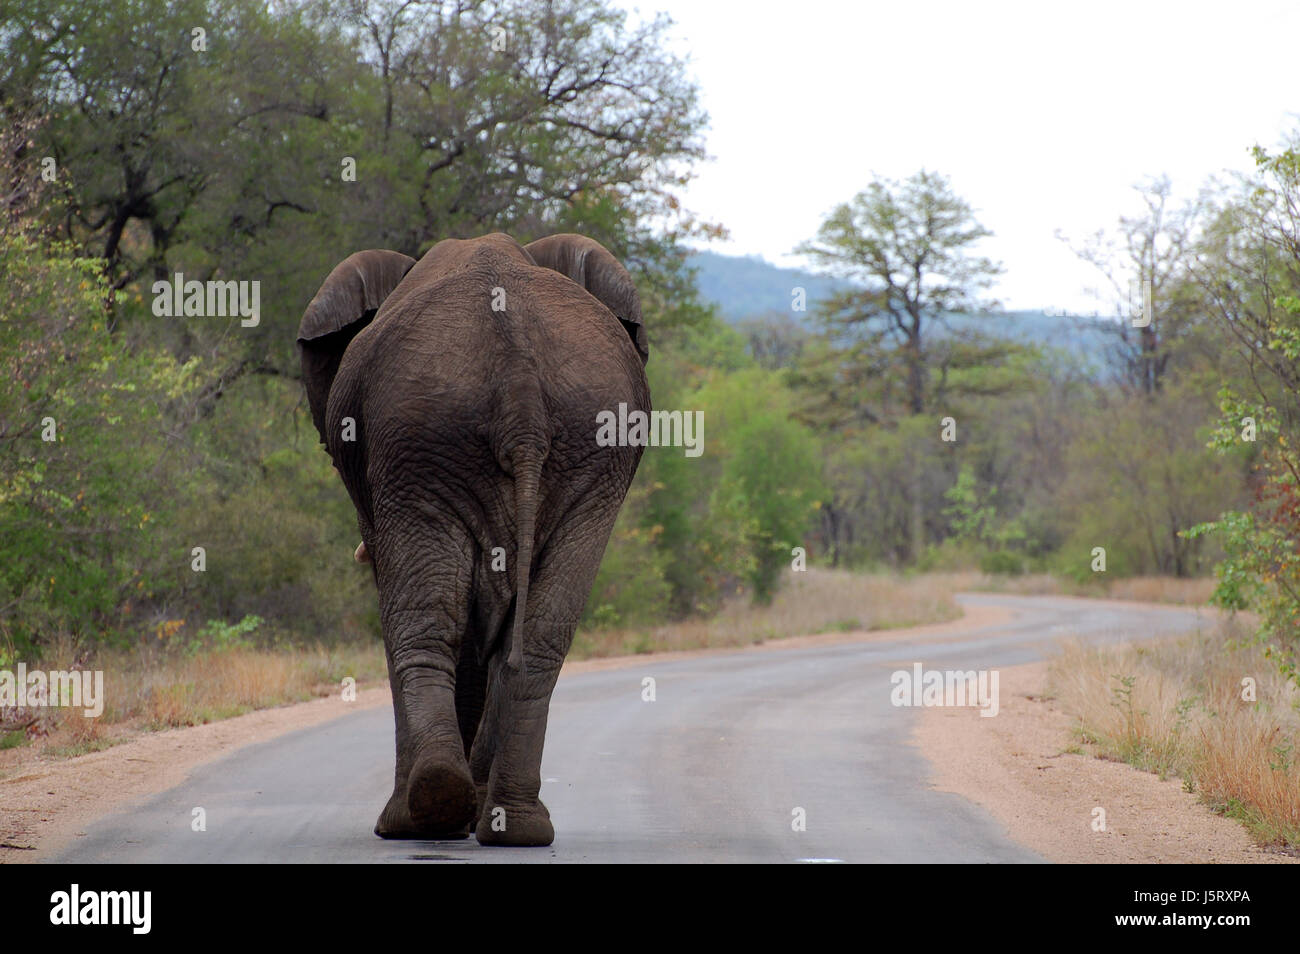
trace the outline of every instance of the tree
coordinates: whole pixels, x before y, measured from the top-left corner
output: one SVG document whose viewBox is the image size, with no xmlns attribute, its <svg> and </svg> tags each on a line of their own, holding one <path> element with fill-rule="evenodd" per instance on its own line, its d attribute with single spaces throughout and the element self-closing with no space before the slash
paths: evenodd
<svg viewBox="0 0 1300 954">
<path fill-rule="evenodd" d="M 258 356 L 233 355 L 222 380 L 252 371 L 293 375 L 292 326 L 322 277 L 346 254 L 363 247 L 388 247 L 416 256 L 437 240 L 506 230 L 524 242 L 553 231 L 584 231 L 606 244 L 648 282 L 651 299 L 689 298 L 678 237 L 713 230 L 681 209 L 674 195 L 703 151 L 697 91 L 663 41 L 669 22 L 663 17 L 635 26 L 600 0 L 561 0 L 541 6 L 520 0 L 329 0 L 268 6 L 255 0 L 183 0 L 168 5 L 127 0 L 14 0 L 0 17 L 0 87 L 47 117 L 36 147 L 58 163 L 65 236 L 105 261 L 122 306 L 152 281 L 180 271 L 192 279 L 259 279 L 266 322 L 237 338 Z M 172 349 L 182 358 L 212 349 L 228 328 L 178 324 Z M 699 314 L 673 306 L 669 317 L 695 321 Z"/>
<path fill-rule="evenodd" d="M 811 334 L 787 313 L 778 311 L 769 311 L 736 323 L 736 329 L 745 338 L 747 351 L 759 366 L 772 370 L 791 368 L 797 365 Z"/>
<path fill-rule="evenodd" d="M 1274 154 L 1256 147 L 1257 174 L 1245 182 L 1242 193 L 1219 209 L 1200 244 L 1195 278 L 1214 317 L 1246 371 L 1220 391 L 1221 421 L 1212 443 L 1224 453 L 1253 457 L 1252 503 L 1249 509 L 1230 511 L 1196 529 L 1193 535 L 1214 532 L 1226 551 L 1226 559 L 1216 568 L 1220 582 L 1213 600 L 1224 608 L 1253 610 L 1260 616 L 1259 636 L 1288 678 L 1300 683 L 1300 518 L 1300 143 L 1294 134 L 1290 147 Z"/>
<path fill-rule="evenodd" d="M 307 67 L 312 62 L 338 60 L 310 42 L 296 12 L 271 13 L 251 0 L 183 0 L 170 4 L 20 0 L 7 8 L 3 24 L 5 60 L 3 86 L 18 102 L 39 108 L 48 118 L 38 145 L 57 162 L 59 184 L 68 197 L 64 234 L 105 260 L 119 289 L 143 272 L 165 273 L 167 250 L 194 237 L 190 220 L 217 205 L 228 211 L 219 222 L 208 222 L 210 240 L 253 232 L 270 224 L 278 209 L 306 210 L 302 172 L 259 162 L 260 142 L 288 140 L 299 119 L 322 125 L 336 97 L 327 93 L 328 80 Z"/>
<path fill-rule="evenodd" d="M 671 187 L 684 182 L 679 162 L 704 156 L 698 134 L 702 121 L 694 86 L 681 80 L 681 63 L 663 48 L 668 21 L 663 15 L 629 30 L 624 13 L 591 0 L 559 0 L 542 6 L 514 0 L 347 0 L 338 12 L 356 27 L 361 55 L 381 84 L 384 104 L 382 126 L 375 124 L 382 147 L 414 151 L 415 194 L 423 215 L 416 234 L 399 237 L 398 250 L 413 251 L 408 244 L 511 224 L 542 223 L 560 216 L 572 200 L 613 191 L 668 211 Z"/>
<path fill-rule="evenodd" d="M 714 489 L 714 510 L 745 529 L 744 544 L 751 558 L 747 578 L 756 602 L 768 603 L 774 595 L 781 571 L 790 565 L 793 548 L 804 543 L 804 534 L 812 526 L 823 491 L 818 441 L 808 428 L 791 417 L 792 395 L 781 383 L 778 373 L 751 368 L 713 382 L 698 395 L 714 428 L 713 451 L 722 457 L 721 475 Z"/>
<path fill-rule="evenodd" d="M 1114 326 L 1119 340 L 1117 355 L 1126 382 L 1141 393 L 1150 395 L 1161 389 L 1173 354 L 1190 333 L 1198 316 L 1197 299 L 1189 282 L 1188 270 L 1205 206 L 1202 197 L 1174 207 L 1170 179 L 1161 175 L 1135 187 L 1145 208 L 1137 215 L 1120 217 L 1115 233 L 1099 230 L 1082 242 L 1071 244 L 1060 231 L 1056 234 L 1083 260 L 1102 273 L 1114 298 L 1115 313 L 1128 319 Z"/>
<path fill-rule="evenodd" d="M 997 362 L 1013 349 L 954 333 L 947 323 L 950 315 L 993 305 L 980 299 L 1003 269 L 975 249 L 991 233 L 978 222 L 970 205 L 954 193 L 946 177 L 923 169 L 902 183 L 877 177 L 864 191 L 831 212 L 814 239 L 796 248 L 833 275 L 853 281 L 859 286 L 831 297 L 822 313 L 826 328 L 823 346 L 808 348 L 808 358 L 796 377 L 813 400 L 806 414 L 850 438 L 861 423 L 896 425 L 902 415 L 920 416 L 951 396 L 954 382 L 977 380 L 963 371 Z M 914 443 L 901 447 L 903 466 L 911 471 L 907 479 L 912 559 L 919 558 L 925 546 L 927 498 L 941 499 L 923 471 L 925 454 Z M 843 526 L 845 487 L 839 486 L 827 506 L 824 529 L 838 533 Z M 949 331 L 940 344 L 931 329 Z M 839 553 L 839 541 L 832 539 L 832 552 Z"/>
<path fill-rule="evenodd" d="M 171 531 L 176 499 L 187 490 L 189 477 L 170 451 L 173 409 L 193 386 L 193 366 L 179 365 L 156 350 L 133 353 L 122 338 L 104 333 L 106 286 L 100 260 L 73 258 L 66 247 L 47 247 L 22 234 L 0 235 L 0 282 L 11 297 L 0 310 L 0 607 L 0 642 L 25 651 L 63 635 L 94 640 L 113 639 L 128 629 L 139 606 L 174 577 L 185 553 Z M 123 440 L 122 429 L 129 421 L 133 436 Z"/>
<path fill-rule="evenodd" d="M 1061 571 L 1081 579 L 1093 578 L 1089 555 L 1093 547 L 1105 546 L 1108 573 L 1195 576 L 1208 570 L 1204 541 L 1186 535 L 1186 531 L 1221 512 L 1239 497 L 1243 474 L 1235 461 L 1220 459 L 1206 450 L 1206 421 L 1213 413 L 1212 398 L 1201 382 L 1173 376 L 1158 393 L 1127 394 L 1097 389 L 1091 401 L 1078 403 L 1056 507 L 1068 532 L 1056 564 Z"/>
<path fill-rule="evenodd" d="M 873 351 L 886 350 L 905 367 L 907 411 L 916 415 L 928 409 L 928 330 L 931 324 L 943 325 L 949 314 L 971 311 L 980 305 L 979 296 L 1002 270 L 999 265 L 973 251 L 978 242 L 993 234 L 978 223 L 970 206 L 953 192 L 946 177 L 923 169 L 902 183 L 876 178 L 868 188 L 830 213 L 813 241 L 802 243 L 796 249 L 833 274 L 859 282 L 863 287 L 834 296 L 825 315 L 836 340 L 867 342 Z"/>
</svg>

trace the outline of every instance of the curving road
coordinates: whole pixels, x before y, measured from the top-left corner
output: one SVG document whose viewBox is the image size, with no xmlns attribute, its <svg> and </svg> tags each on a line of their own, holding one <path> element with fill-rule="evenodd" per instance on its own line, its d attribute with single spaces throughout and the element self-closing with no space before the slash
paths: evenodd
<svg viewBox="0 0 1300 954">
<path fill-rule="evenodd" d="M 1209 618 L 1194 608 L 1133 606 L 1064 598 L 963 594 L 962 605 L 1007 608 L 1013 614 L 1007 622 L 959 630 L 931 643 L 880 635 L 868 641 L 811 648 L 740 651 L 664 661 L 651 656 L 631 667 L 566 675 L 558 683 L 551 710 L 541 789 L 557 830 L 555 845 L 544 849 L 482 848 L 475 841 L 385 842 L 370 834 L 375 817 L 391 790 L 392 718 L 389 707 L 367 710 L 238 751 L 195 772 L 189 780 L 123 815 L 104 817 L 55 860 L 71 862 L 884 862 L 1036 862 L 1042 859 L 1010 841 L 992 819 L 970 801 L 927 789 L 928 763 L 908 741 L 918 711 L 890 704 L 890 673 L 921 661 L 927 669 L 993 669 L 1037 660 L 1067 633 L 1092 642 L 1144 639 L 1195 629 Z M 191 809 L 206 810 L 207 832 L 190 831 Z M 642 678 L 655 677 L 656 701 L 642 702 Z M 791 830 L 796 807 L 806 812 L 806 831 Z"/>
</svg>

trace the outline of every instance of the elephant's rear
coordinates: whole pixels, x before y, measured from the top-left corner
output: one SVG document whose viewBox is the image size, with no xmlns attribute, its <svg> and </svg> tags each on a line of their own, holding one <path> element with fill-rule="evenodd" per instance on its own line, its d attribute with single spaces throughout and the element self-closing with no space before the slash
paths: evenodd
<svg viewBox="0 0 1300 954">
<path fill-rule="evenodd" d="M 512 669 L 522 669 L 531 580 L 537 559 L 556 536 L 576 525 L 590 529 L 580 546 L 563 540 L 556 560 L 571 562 L 572 566 L 542 567 L 547 585 L 558 573 L 580 592 L 577 611 L 585 601 L 608 535 L 638 464 L 643 448 L 626 445 L 603 446 L 595 440 L 600 413 L 620 407 L 650 411 L 649 391 L 640 358 L 626 330 L 579 286 L 550 270 L 512 264 L 491 273 L 492 288 L 500 292 L 500 308 L 477 316 L 490 331 L 493 375 L 484 443 L 499 465 L 502 489 L 508 480 L 510 505 L 491 509 L 490 540 L 514 542 L 513 586 L 515 603 L 509 658 Z M 499 607 L 504 574 L 496 574 L 480 588 L 485 603 Z M 554 596 L 546 589 L 540 594 L 546 612 L 556 611 Z M 484 275 L 469 279 L 470 287 L 481 287 Z M 572 625 L 562 647 L 555 647 L 561 655 L 567 651 Z"/>
<path fill-rule="evenodd" d="M 626 330 L 581 288 L 550 270 L 513 264 L 492 274 L 493 287 L 504 292 L 504 310 L 478 314 L 481 325 L 490 329 L 486 346 L 492 353 L 484 442 L 504 476 L 516 480 L 520 470 L 539 466 L 535 554 L 576 508 L 617 512 L 639 461 L 643 448 L 629 445 L 602 446 L 596 439 L 601 412 L 620 408 L 650 410 L 649 391 L 641 360 Z M 508 522 L 494 528 L 495 535 L 518 528 L 507 516 L 529 506 L 517 498 L 512 506 L 498 512 Z M 483 279 L 469 281 L 475 288 Z"/>
<path fill-rule="evenodd" d="M 400 521 L 402 512 L 416 512 L 461 524 L 475 543 L 475 604 L 486 643 L 497 643 L 510 601 L 526 608 L 532 566 L 558 531 L 578 516 L 603 529 L 600 551 L 638 465 L 642 447 L 597 444 L 598 415 L 604 410 L 650 410 L 649 390 L 640 358 L 625 328 L 583 289 L 554 271 L 495 257 L 460 270 L 403 301 L 357 338 L 340 371 L 339 401 L 331 400 L 330 413 L 336 424 L 349 410 L 368 425 L 367 441 L 356 449 L 372 458 L 364 467 L 370 507 L 380 520 Z M 516 612 L 510 659 L 521 665 L 523 614 Z M 503 551 L 511 557 L 504 573 L 492 555 Z M 388 454 L 379 465 L 375 453 Z"/>
</svg>

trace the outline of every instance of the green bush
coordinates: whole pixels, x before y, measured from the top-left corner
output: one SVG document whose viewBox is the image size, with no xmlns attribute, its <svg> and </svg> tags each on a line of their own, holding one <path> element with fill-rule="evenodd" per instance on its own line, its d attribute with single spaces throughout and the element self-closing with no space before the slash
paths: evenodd
<svg viewBox="0 0 1300 954">
<path fill-rule="evenodd" d="M 1017 554 L 1007 551 L 991 551 L 980 557 L 979 564 L 979 569 L 985 573 L 997 575 L 1019 575 L 1023 573 L 1025 568 L 1023 559 Z"/>
<path fill-rule="evenodd" d="M 70 250 L 11 235 L 0 239 L 0 284 L 7 298 L 0 312 L 0 421 L 6 422 L 0 440 L 0 605 L 6 606 L 0 636 L 20 654 L 37 653 L 41 642 L 61 633 L 88 640 L 128 638 L 137 611 L 160 591 L 185 555 L 168 545 L 177 501 L 187 498 L 191 480 L 169 451 L 172 409 L 195 389 L 197 360 L 180 364 L 149 346 L 131 346 L 122 335 L 109 334 L 105 302 L 109 292 L 98 262 L 71 256 Z"/>
</svg>

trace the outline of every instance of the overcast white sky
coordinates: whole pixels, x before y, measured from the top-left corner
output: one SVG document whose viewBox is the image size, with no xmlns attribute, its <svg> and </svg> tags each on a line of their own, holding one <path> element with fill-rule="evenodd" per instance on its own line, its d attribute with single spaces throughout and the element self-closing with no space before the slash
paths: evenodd
<svg viewBox="0 0 1300 954">
<path fill-rule="evenodd" d="M 688 208 L 729 228 L 731 241 L 711 248 L 733 254 L 758 254 L 780 265 L 800 265 L 789 249 L 814 234 L 825 213 L 863 188 L 875 173 L 901 179 L 923 166 L 945 173 L 995 235 L 985 249 L 1008 269 L 995 293 L 1010 308 L 1056 307 L 1089 312 L 1100 305 L 1084 291 L 1098 280 L 1053 234 L 1057 228 L 1079 235 L 1111 224 L 1137 200 L 1131 187 L 1147 175 L 1168 173 L 1176 188 L 1191 194 L 1211 173 L 1250 168 L 1249 146 L 1277 144 L 1285 131 L 1300 124 L 1300 4 L 1293 0 L 1234 0 L 1230 2 L 904 2 L 801 0 L 617 0 L 642 16 L 663 10 L 675 19 L 674 45 L 688 57 L 712 123 L 706 142 L 714 160 L 704 165 L 684 196 Z"/>
</svg>

